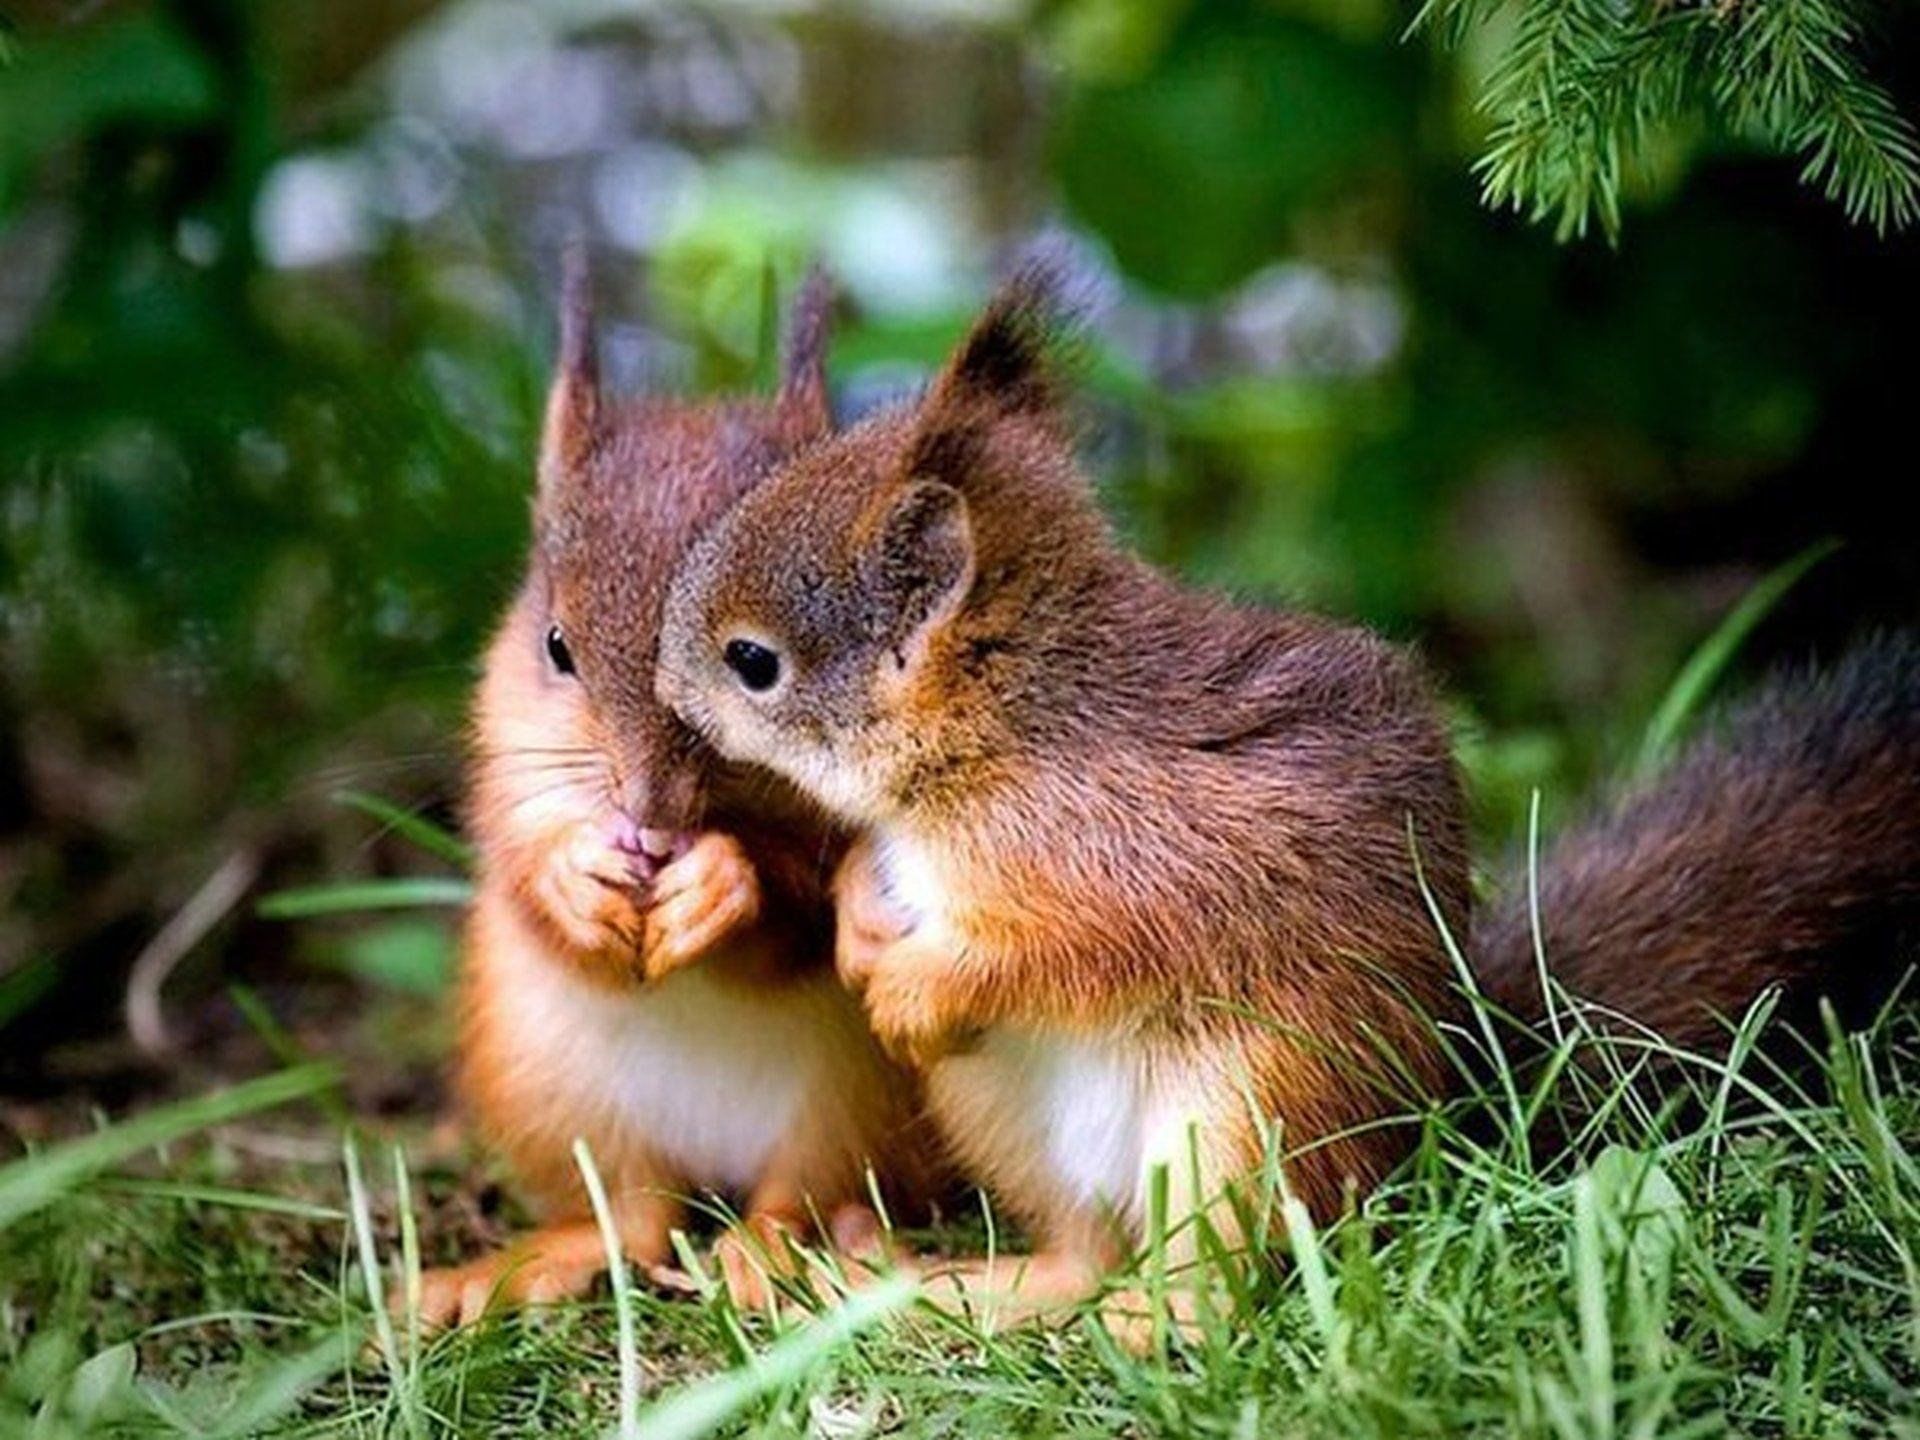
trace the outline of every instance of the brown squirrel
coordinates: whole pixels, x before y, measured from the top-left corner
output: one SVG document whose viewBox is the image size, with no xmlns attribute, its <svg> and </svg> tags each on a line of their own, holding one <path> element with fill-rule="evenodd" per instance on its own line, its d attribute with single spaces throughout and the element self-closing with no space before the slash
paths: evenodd
<svg viewBox="0 0 1920 1440">
<path fill-rule="evenodd" d="M 1198 1212 L 1231 1249 L 1244 1195 L 1269 1154 L 1262 1128 L 1279 1126 L 1286 1184 L 1322 1219 L 1400 1159 L 1422 1103 L 1457 1084 L 1435 1028 L 1461 1014 L 1438 927 L 1465 941 L 1469 906 L 1462 800 L 1443 723 L 1417 666 L 1374 635 L 1314 618 L 1245 607 L 1183 589 L 1118 548 L 1076 463 L 1047 362 L 1049 299 L 1031 276 L 1001 293 L 921 402 L 814 445 L 746 497 L 690 554 L 670 594 L 658 673 L 662 697 L 727 756 L 784 774 L 862 832 L 838 876 L 838 962 L 886 1045 L 925 1066 L 932 1113 L 963 1164 L 1032 1228 L 1033 1259 L 963 1262 L 938 1272 L 1014 1320 L 1083 1296 L 1147 1233 L 1154 1164 L 1166 1161 L 1171 1260 L 1193 1256 Z M 1681 760 L 1661 783 L 1566 836 L 1545 861 L 1546 948 L 1560 981 L 1597 1005 L 1699 1045 L 1771 983 L 1829 984 L 1842 951 L 1874 955 L 1882 994 L 1920 922 L 1920 646 L 1890 641 L 1862 650 L 1825 683 L 1771 694 Z M 1523 1020 L 1542 1013 L 1525 899 L 1512 888 L 1470 941 L 1483 989 Z M 1114 1312 L 1137 1339 L 1137 1296 Z"/>
<path fill-rule="evenodd" d="M 1321 1218 L 1395 1165 L 1418 1126 L 1398 1123 L 1444 1086 L 1446 1067 L 1434 1023 L 1454 1010 L 1448 967 L 1428 906 L 1463 931 L 1469 898 L 1462 798 L 1445 727 L 1421 672 L 1403 652 L 1362 629 L 1244 606 L 1182 588 L 1120 548 L 1077 466 L 1047 369 L 1042 296 L 1026 281 L 994 302 L 919 407 L 876 417 L 809 448 L 743 499 L 689 554 L 669 599 L 658 672 L 662 697 L 728 757 L 780 772 L 864 832 L 838 875 L 838 961 L 885 1045 L 925 1066 L 931 1112 L 962 1165 L 1028 1225 L 1037 1247 L 1031 1260 L 951 1263 L 938 1273 L 1009 1320 L 1088 1295 L 1145 1235 L 1155 1167 L 1165 1165 L 1175 1258 L 1195 1253 L 1198 1212 L 1232 1248 L 1247 1184 L 1260 1175 L 1277 1122 L 1291 1188 Z"/>
<path fill-rule="evenodd" d="M 608 1186 L 625 1254 L 639 1267 L 663 1266 L 690 1192 L 715 1192 L 743 1201 L 747 1234 L 723 1237 L 718 1258 L 736 1300 L 759 1303 L 766 1243 L 826 1216 L 843 1244 L 863 1244 L 874 1228 L 863 1206 L 869 1166 L 911 1196 L 921 1185 L 915 1085 L 876 1046 L 855 999 L 834 979 L 827 884 L 846 842 L 789 787 L 724 766 L 653 697 L 657 633 L 668 577 L 691 541 L 779 458 L 829 429 L 823 354 L 831 294 L 817 273 L 798 296 L 781 389 L 772 402 L 717 404 L 603 398 L 598 384 L 584 262 L 575 247 L 565 273 L 560 364 L 544 417 L 530 566 L 489 651 L 474 710 L 470 821 L 481 860 L 463 956 L 459 1089 L 479 1128 L 545 1212 L 545 1227 L 501 1252 L 424 1276 L 421 1310 L 427 1322 L 471 1321 L 494 1302 L 545 1301 L 583 1291 L 607 1263 L 570 1147 L 584 1136 Z"/>
</svg>

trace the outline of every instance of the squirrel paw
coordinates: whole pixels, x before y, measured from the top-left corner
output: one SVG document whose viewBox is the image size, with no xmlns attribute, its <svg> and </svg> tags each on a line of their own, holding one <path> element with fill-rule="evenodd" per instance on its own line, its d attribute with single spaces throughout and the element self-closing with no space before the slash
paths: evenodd
<svg viewBox="0 0 1920 1440">
<path fill-rule="evenodd" d="M 856 993 L 866 992 L 882 954 L 900 942 L 912 928 L 912 920 L 890 899 L 873 858 L 871 846 L 865 840 L 856 843 L 846 856 L 834 882 L 836 921 L 835 966 L 843 984 Z"/>
<path fill-rule="evenodd" d="M 682 856 L 663 869 L 655 881 L 653 907 L 645 920 L 643 962 L 646 979 L 654 981 L 708 954 L 716 945 L 756 921 L 761 909 L 761 894 L 757 871 L 734 836 L 708 831 Z"/>
<path fill-rule="evenodd" d="M 764 1215 L 751 1215 L 716 1239 L 712 1252 L 731 1303 L 742 1311 L 765 1311 L 778 1306 L 780 1300 L 779 1281 L 793 1279 L 801 1271 L 801 1257 L 790 1242 L 796 1228 L 784 1220 Z"/>
<path fill-rule="evenodd" d="M 937 985 L 929 983 L 929 969 L 941 962 L 939 957 L 914 958 L 911 940 L 894 946 L 871 972 L 864 994 L 869 1023 L 882 1048 L 898 1060 L 922 1071 L 948 1055 L 967 1049 L 979 1033 L 942 1001 Z"/>
<path fill-rule="evenodd" d="M 806 1226 L 799 1218 L 765 1212 L 750 1214 L 716 1240 L 712 1252 L 731 1302 L 737 1309 L 755 1311 L 786 1311 L 803 1316 L 808 1306 L 793 1299 L 810 1295 L 816 1304 L 833 1304 L 851 1291 L 872 1284 L 896 1266 L 878 1215 L 864 1203 L 848 1202 L 837 1207 L 829 1218 L 825 1233 L 816 1238 L 824 1250 L 809 1250 L 794 1243 Z"/>
<path fill-rule="evenodd" d="M 641 891 L 633 873 L 631 856 L 617 845 L 610 829 L 595 822 L 581 822 L 556 839 L 531 887 L 533 899 L 570 947 L 586 954 L 629 960 L 638 953 L 645 931 Z"/>
<path fill-rule="evenodd" d="M 526 1306 L 546 1305 L 586 1295 L 605 1268 L 604 1260 L 527 1256 L 508 1248 L 461 1265 L 428 1270 L 420 1276 L 419 1321 L 427 1330 L 474 1324 L 490 1313 Z M 389 1309 L 404 1315 L 404 1297 L 397 1292 L 389 1297 Z"/>
<path fill-rule="evenodd" d="M 1143 1289 L 1127 1289 L 1111 1292 L 1100 1306 L 1101 1322 L 1123 1350 L 1139 1358 L 1150 1355 L 1161 1338 L 1177 1338 L 1195 1347 L 1206 1343 L 1206 1330 L 1201 1318 L 1207 1313 L 1197 1292 L 1188 1284 L 1176 1284 L 1156 1299 Z"/>
</svg>

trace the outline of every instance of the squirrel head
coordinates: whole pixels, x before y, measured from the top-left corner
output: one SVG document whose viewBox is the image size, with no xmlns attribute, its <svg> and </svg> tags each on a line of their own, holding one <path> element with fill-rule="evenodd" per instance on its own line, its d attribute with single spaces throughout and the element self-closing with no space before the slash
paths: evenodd
<svg viewBox="0 0 1920 1440">
<path fill-rule="evenodd" d="M 917 406 L 870 419 L 804 451 L 747 496 L 695 546 L 673 586 L 661 639 L 660 696 L 723 754 L 779 772 L 850 821 L 874 822 L 896 812 L 907 796 L 928 804 L 944 783 L 1006 754 L 1020 727 L 1019 708 L 1045 709 L 1048 659 L 1072 648 L 1074 580 L 1112 562 L 1114 546 L 1074 455 L 1050 363 L 1054 332 L 1050 280 L 1031 270 L 1002 288 Z"/>
<path fill-rule="evenodd" d="M 831 428 L 823 357 L 832 296 L 823 275 L 811 274 L 796 299 L 780 388 L 771 400 L 711 404 L 652 398 L 608 400 L 598 379 L 585 264 L 577 248 L 568 253 L 563 290 L 559 363 L 548 399 L 539 459 L 531 561 L 521 595 L 492 653 L 478 720 L 482 743 L 518 757 L 529 784 L 542 783 L 611 811 L 630 847 L 657 860 L 700 822 L 712 754 L 654 695 L 662 608 L 672 574 L 696 537 L 780 460 Z M 533 754 L 553 758 L 553 766 L 533 766 Z"/>
</svg>

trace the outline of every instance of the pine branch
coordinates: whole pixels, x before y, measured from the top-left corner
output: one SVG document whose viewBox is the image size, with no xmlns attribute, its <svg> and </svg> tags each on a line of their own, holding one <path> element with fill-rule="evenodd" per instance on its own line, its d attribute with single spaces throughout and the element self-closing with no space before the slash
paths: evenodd
<svg viewBox="0 0 1920 1440">
<path fill-rule="evenodd" d="M 1552 217 L 1561 239 L 1584 234 L 1596 222 L 1610 238 L 1619 232 L 1622 175 L 1654 138 L 1700 118 L 1723 126 L 1765 148 L 1804 156 L 1801 178 L 1841 205 L 1850 218 L 1884 232 L 1920 219 L 1920 143 L 1913 126 L 1860 67 L 1853 0 L 1724 0 L 1680 5 L 1644 0 L 1427 0 L 1412 25 L 1451 45 L 1503 17 L 1511 17 L 1511 35 L 1486 77 L 1478 105 L 1492 122 L 1485 149 L 1474 167 L 1487 203 L 1520 211 L 1538 223 Z"/>
</svg>

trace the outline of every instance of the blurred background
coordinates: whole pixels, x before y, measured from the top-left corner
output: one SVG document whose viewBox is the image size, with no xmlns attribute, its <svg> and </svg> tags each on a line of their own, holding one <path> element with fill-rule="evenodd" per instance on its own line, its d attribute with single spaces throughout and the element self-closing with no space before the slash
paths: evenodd
<svg viewBox="0 0 1920 1440">
<path fill-rule="evenodd" d="M 1771 148 L 1703 119 L 1651 135 L 1585 228 L 1488 206 L 1474 168 L 1494 124 L 1480 101 L 1513 35 L 1495 18 L 1450 42 L 1386 0 L 935 0 L 665 5 L 638 0 L 191 0 L 0 4 L 0 1122 L 29 1139 L 72 1115 L 312 1048 L 366 1056 L 351 1080 L 365 1108 L 417 1106 L 439 1065 L 438 997 L 454 955 L 459 852 L 420 843 L 408 816 L 456 827 L 463 703 L 488 626 L 518 578 L 560 240 L 577 226 L 590 238 L 613 383 L 691 393 L 766 383 L 775 304 L 814 255 L 844 282 L 835 400 L 847 418 L 913 391 L 1015 250 L 1044 234 L 1073 254 L 1089 309 L 1088 453 L 1122 524 L 1148 554 L 1198 581 L 1361 618 L 1423 649 L 1454 701 L 1488 855 L 1513 842 L 1537 787 L 1550 825 L 1631 757 L 1683 660 L 1764 574 L 1825 538 L 1840 540 L 1750 637 L 1736 668 L 1833 651 L 1852 633 L 1920 609 L 1908 430 L 1917 336 L 1915 239 L 1855 222 Z M 1894 5 L 1860 41 L 1877 77 L 1911 114 L 1916 12 Z"/>
</svg>

